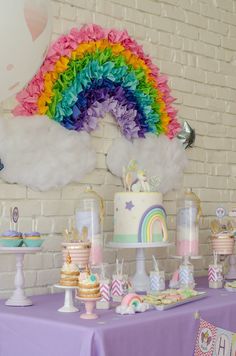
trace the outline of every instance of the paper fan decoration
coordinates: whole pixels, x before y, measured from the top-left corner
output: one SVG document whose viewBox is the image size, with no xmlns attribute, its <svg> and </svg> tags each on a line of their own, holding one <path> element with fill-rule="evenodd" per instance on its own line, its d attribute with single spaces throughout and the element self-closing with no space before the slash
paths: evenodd
<svg viewBox="0 0 236 356">
<path fill-rule="evenodd" d="M 128 139 L 141 137 L 145 137 L 145 133 L 151 132 L 157 135 L 164 133 L 171 139 L 180 131 L 180 125 L 176 118 L 176 111 L 171 105 L 174 99 L 170 94 L 166 76 L 160 75 L 159 70 L 152 62 L 149 56 L 145 55 L 142 48 L 130 37 L 126 31 L 108 30 L 96 25 L 92 25 L 73 30 L 67 35 L 63 35 L 52 45 L 44 62 L 38 72 L 25 89 L 16 96 L 20 104 L 13 111 L 14 115 L 33 115 L 37 114 L 46 115 L 55 120 L 68 129 L 91 132 L 98 127 L 99 120 L 108 112 L 114 115 L 122 134 Z"/>
</svg>

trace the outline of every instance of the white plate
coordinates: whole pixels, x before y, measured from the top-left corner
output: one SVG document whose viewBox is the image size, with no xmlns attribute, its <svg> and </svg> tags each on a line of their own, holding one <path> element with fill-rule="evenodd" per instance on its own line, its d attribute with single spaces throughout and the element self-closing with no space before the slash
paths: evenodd
<svg viewBox="0 0 236 356">
<path fill-rule="evenodd" d="M 207 292 L 198 292 L 198 295 L 192 297 L 175 303 L 164 305 L 165 304 L 159 305 L 153 305 L 156 310 L 162 311 L 166 310 L 182 305 L 199 300 L 207 296 Z"/>
</svg>

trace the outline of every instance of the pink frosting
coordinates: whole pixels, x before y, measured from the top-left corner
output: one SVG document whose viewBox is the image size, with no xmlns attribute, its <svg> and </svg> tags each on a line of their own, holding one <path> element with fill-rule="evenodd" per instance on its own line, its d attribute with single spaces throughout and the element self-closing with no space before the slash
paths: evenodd
<svg viewBox="0 0 236 356">
<path fill-rule="evenodd" d="M 124 305 L 129 306 L 134 298 L 135 299 L 137 300 L 137 298 L 140 302 L 141 304 L 142 302 L 142 301 L 141 297 L 137 294 L 133 293 L 131 293 L 127 294 L 122 300 L 122 303 L 120 304 Z"/>
</svg>

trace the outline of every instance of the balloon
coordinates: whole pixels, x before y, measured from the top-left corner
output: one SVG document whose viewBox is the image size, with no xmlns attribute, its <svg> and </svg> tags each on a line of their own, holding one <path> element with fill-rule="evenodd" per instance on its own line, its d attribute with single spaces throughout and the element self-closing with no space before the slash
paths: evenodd
<svg viewBox="0 0 236 356">
<path fill-rule="evenodd" d="M 41 65 L 46 54 L 50 40 L 52 28 L 52 16 L 49 0 L 8 0 L 0 2 L 0 46 L 1 50 L 0 61 L 0 102 L 18 92 L 29 82 Z"/>
</svg>

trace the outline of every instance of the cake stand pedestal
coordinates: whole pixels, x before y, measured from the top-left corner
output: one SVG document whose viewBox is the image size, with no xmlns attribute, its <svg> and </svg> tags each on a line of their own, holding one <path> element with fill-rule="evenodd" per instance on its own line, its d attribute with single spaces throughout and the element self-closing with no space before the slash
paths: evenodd
<svg viewBox="0 0 236 356">
<path fill-rule="evenodd" d="M 167 247 L 171 245 L 171 243 L 165 242 L 142 243 L 122 243 L 110 242 L 109 244 L 108 242 L 108 247 L 115 248 L 135 248 L 136 250 L 136 271 L 134 275 L 131 280 L 133 286 L 135 291 L 138 292 L 145 292 L 149 290 L 150 283 L 149 278 L 149 277 L 146 272 L 145 267 L 145 258 L 144 249 L 149 248 L 156 248 Z"/>
<path fill-rule="evenodd" d="M 42 249 L 39 247 L 0 247 L 0 253 L 3 254 L 15 254 L 16 258 L 16 264 L 15 285 L 15 289 L 12 295 L 5 303 L 5 305 L 10 306 L 30 306 L 33 304 L 31 300 L 25 296 L 24 291 L 24 285 L 25 281 L 24 280 L 23 265 L 24 255 L 32 253 L 31 254 L 39 252 Z"/>
<path fill-rule="evenodd" d="M 73 301 L 73 296 L 72 292 L 78 287 L 72 286 L 64 286 L 57 284 L 53 286 L 61 289 L 62 289 L 65 291 L 64 306 L 58 309 L 59 312 L 67 312 L 65 313 L 77 312 L 80 310 L 74 306 Z"/>
<path fill-rule="evenodd" d="M 98 317 L 98 315 L 94 313 L 93 312 L 93 311 L 95 307 L 96 302 L 100 300 L 101 298 L 102 297 L 96 298 L 83 298 L 77 297 L 75 298 L 83 302 L 84 302 L 85 306 L 86 313 L 81 314 L 80 317 L 80 318 L 85 319 L 97 319 Z"/>
</svg>

